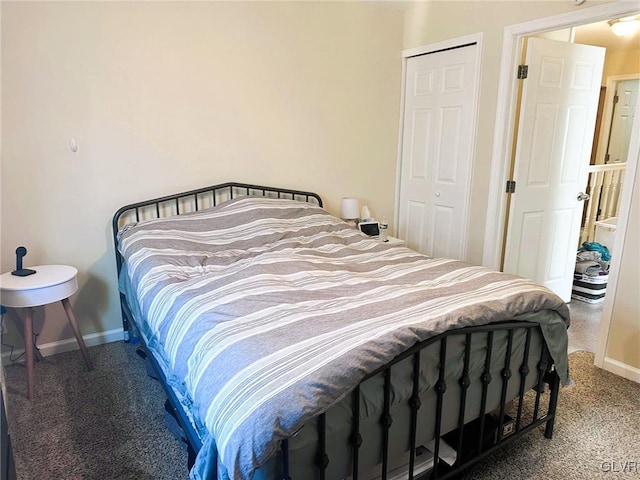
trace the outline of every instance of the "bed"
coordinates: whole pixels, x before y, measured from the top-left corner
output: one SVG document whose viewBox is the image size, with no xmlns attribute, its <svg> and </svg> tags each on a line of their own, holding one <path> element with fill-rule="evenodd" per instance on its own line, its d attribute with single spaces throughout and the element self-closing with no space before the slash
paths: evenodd
<svg viewBox="0 0 640 480">
<path fill-rule="evenodd" d="M 453 260 L 430 258 L 402 246 L 390 246 L 367 236 L 322 209 L 322 200 L 316 193 L 237 183 L 227 183 L 123 206 L 112 218 L 125 338 L 141 343 L 141 352 L 167 392 L 167 406 L 188 449 L 191 479 L 242 478 L 269 479 L 350 479 L 451 478 L 501 446 L 542 425 L 547 439 L 552 437 L 559 385 L 569 382 L 567 359 L 568 308 L 555 294 L 528 280 Z"/>
</svg>

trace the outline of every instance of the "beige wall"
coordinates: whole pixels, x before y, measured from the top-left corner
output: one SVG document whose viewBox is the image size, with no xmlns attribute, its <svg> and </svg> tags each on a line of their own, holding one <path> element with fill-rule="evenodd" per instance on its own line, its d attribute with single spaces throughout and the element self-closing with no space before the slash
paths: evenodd
<svg viewBox="0 0 640 480">
<path fill-rule="evenodd" d="M 636 172 L 635 181 L 632 185 L 633 190 L 631 207 L 621 260 L 619 277 L 614 302 L 607 346 L 605 355 L 609 358 L 640 370 L 640 167 Z M 630 51 L 607 53 L 603 84 L 608 76 L 635 74 L 640 73 L 640 49 L 634 49 Z"/>
<path fill-rule="evenodd" d="M 590 0 L 583 6 L 577 7 L 570 1 L 542 1 L 538 2 L 518 1 L 457 1 L 427 2 L 405 12 L 404 45 L 405 49 L 436 43 L 441 41 L 479 32 L 483 32 L 483 46 L 476 154 L 472 186 L 469 231 L 468 260 L 478 264 L 482 263 L 493 144 L 500 69 L 504 28 L 508 26 L 600 4 L 609 2 L 595 2 Z"/>
<path fill-rule="evenodd" d="M 1 271 L 13 269 L 16 246 L 27 246 L 26 266 L 47 263 L 72 264 L 79 269 L 80 290 L 73 300 L 84 335 L 121 327 L 109 222 L 115 210 L 126 203 L 206 185 L 233 180 L 317 191 L 325 198 L 329 211 L 337 212 L 341 196 L 359 196 L 377 216 L 392 218 L 399 118 L 403 13 L 362 3 L 89 2 L 2 2 L 2 224 Z M 38 344 L 72 337 L 58 305 L 36 313 L 35 331 L 42 330 Z M 78 153 L 70 152 L 70 138 L 77 140 Z"/>
<path fill-rule="evenodd" d="M 479 32 L 483 33 L 482 79 L 480 89 L 479 122 L 477 135 L 476 160 L 472 188 L 470 230 L 469 260 L 480 263 L 482 255 L 491 161 L 498 95 L 498 87 L 504 28 L 511 25 L 609 2 L 588 2 L 580 8 L 569 2 L 483 2 L 430 2 L 405 12 L 404 48 L 411 48 Z M 640 368 L 640 326 L 639 263 L 640 188 L 638 184 L 640 169 L 637 170 L 633 202 L 620 271 L 620 276 L 611 319 L 611 328 L 606 347 L 606 356 L 633 368 Z M 604 79 L 608 75 L 619 75 L 639 71 L 640 56 L 634 52 L 612 52 L 606 58 Z"/>
<path fill-rule="evenodd" d="M 640 374 L 640 163 L 635 172 L 635 178 L 627 188 L 631 188 L 631 205 L 624 240 L 624 246 L 620 255 L 619 275 L 617 279 L 617 286 L 612 307 L 609 335 L 607 339 L 605 354 L 607 358 L 635 368 Z M 638 163 L 640 161 L 639 142 L 637 135 L 630 147 L 630 156 L 635 155 Z"/>
<path fill-rule="evenodd" d="M 620 75 L 635 74 L 640 72 L 640 48 L 633 49 L 620 51 L 607 51 L 603 73 L 603 85 L 606 85 L 606 81 L 607 77 Z"/>
<path fill-rule="evenodd" d="M 109 224 L 112 213 L 121 205 L 144 198 L 230 180 L 256 182 L 318 191 L 326 200 L 329 211 L 337 212 L 339 200 L 343 195 L 356 195 L 369 205 L 376 216 L 392 218 L 400 95 L 401 50 L 477 32 L 484 32 L 476 166 L 473 178 L 469 260 L 481 263 L 504 26 L 604 3 L 590 0 L 582 8 L 563 0 L 535 2 L 429 2 L 406 12 L 360 3 L 100 2 L 1 3 L 2 150 L 1 191 L 1 271 L 12 270 L 16 246 L 28 246 L 27 265 L 64 262 L 79 267 L 80 291 L 73 299 L 84 334 L 119 328 L 120 322 Z M 57 306 L 36 313 L 36 331 L 42 330 L 40 344 L 73 337 Z M 630 330 L 637 337 L 638 326 L 631 317 L 618 323 L 615 319 L 610 340 L 611 357 L 634 364 L 622 342 Z M 620 294 L 623 301 L 636 302 L 630 311 L 638 318 L 637 276 Z M 638 245 L 637 224 L 628 231 L 632 245 Z M 71 137 L 78 141 L 78 153 L 69 151 Z M 638 218 L 638 190 L 636 186 L 634 214 Z M 621 271 L 621 283 L 633 271 Z"/>
<path fill-rule="evenodd" d="M 619 46 L 607 46 L 602 78 L 602 85 L 606 86 L 608 76 L 613 76 L 633 74 L 640 72 L 640 46 L 630 48 L 626 43 Z M 591 40 L 588 36 L 586 32 L 582 32 L 580 35 L 576 35 L 575 43 L 588 44 L 598 46 L 603 46 L 595 40 Z"/>
</svg>

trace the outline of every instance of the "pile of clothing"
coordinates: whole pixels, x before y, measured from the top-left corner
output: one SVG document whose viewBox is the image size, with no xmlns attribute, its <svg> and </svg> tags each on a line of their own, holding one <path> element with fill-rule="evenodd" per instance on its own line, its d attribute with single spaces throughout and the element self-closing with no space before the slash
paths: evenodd
<svg viewBox="0 0 640 480">
<path fill-rule="evenodd" d="M 584 242 L 577 253 L 576 263 L 571 297 L 578 300 L 589 303 L 601 303 L 604 299 L 608 278 L 608 273 L 611 256 L 607 247 L 595 242 Z"/>
<path fill-rule="evenodd" d="M 597 276 L 608 275 L 609 266 L 611 258 L 610 252 L 607 247 L 596 242 L 584 242 L 577 252 L 576 260 L 575 273 L 578 274 L 592 276 Z"/>
</svg>

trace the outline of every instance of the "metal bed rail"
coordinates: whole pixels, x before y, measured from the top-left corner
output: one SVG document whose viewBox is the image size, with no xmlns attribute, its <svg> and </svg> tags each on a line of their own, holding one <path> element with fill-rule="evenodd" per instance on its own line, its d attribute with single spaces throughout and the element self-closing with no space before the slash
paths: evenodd
<svg viewBox="0 0 640 480">
<path fill-rule="evenodd" d="M 435 343 L 439 344 L 439 378 L 434 388 L 437 395 L 433 460 L 433 466 L 427 478 L 444 480 L 454 477 L 505 444 L 537 427 L 546 423 L 545 438 L 552 438 L 559 386 L 559 378 L 554 369 L 548 349 L 543 342 L 539 354 L 536 373 L 534 409 L 531 420 L 523 426 L 523 408 L 525 401 L 525 387 L 527 378 L 530 373 L 530 350 L 532 330 L 541 328 L 536 322 L 507 322 L 453 330 L 421 342 L 397 357 L 391 362 L 365 377 L 352 393 L 352 431 L 351 435 L 352 457 L 351 480 L 357 480 L 360 474 L 359 451 L 365 442 L 360 431 L 360 384 L 370 378 L 380 374 L 384 375 L 383 394 L 384 409 L 380 417 L 380 427 L 383 439 L 383 446 L 379 477 L 384 480 L 388 479 L 389 428 L 393 422 L 389 404 L 391 386 L 390 373 L 393 365 L 413 356 L 413 393 L 407 404 L 411 407 L 411 425 L 408 433 L 410 447 L 407 479 L 420 478 L 424 473 L 414 476 L 416 457 L 416 437 L 420 427 L 417 422 L 421 402 L 418 381 L 420 374 L 420 356 L 422 350 Z M 471 384 L 469 374 L 471 337 L 479 333 L 487 333 L 487 340 L 484 362 L 484 371 L 480 377 L 482 385 L 479 428 L 472 457 L 463 461 L 457 460 L 452 469 L 440 474 L 443 462 L 440 458 L 441 436 L 447 432 L 442 431 L 443 406 L 447 383 L 445 378 L 447 343 L 449 338 L 455 335 L 464 335 L 466 339 L 462 373 L 457 380 L 460 390 L 460 402 L 456 432 L 457 436 L 456 449 L 460 458 L 465 432 L 465 412 L 467 408 L 467 390 Z M 488 390 L 494 380 L 501 382 L 498 386 L 501 391 L 496 441 L 489 448 L 483 445 Z M 519 381 L 518 396 L 512 400 L 517 401 L 517 411 L 513 433 L 505 437 L 502 432 L 507 403 L 511 401 L 507 396 L 507 388 L 510 381 Z M 492 378 L 490 368 L 494 346 L 494 334 L 500 331 L 507 331 L 507 347 L 499 379 Z M 326 423 L 324 414 L 317 418 L 318 439 L 317 468 L 317 478 L 324 479 L 330 459 L 325 451 Z M 522 361 L 515 376 L 511 369 L 514 332 L 520 329 L 525 331 L 525 345 Z M 290 480 L 290 455 L 288 439 L 281 442 L 282 480 Z M 546 413 L 540 416 L 540 405 L 545 383 L 549 385 L 550 395 Z"/>
<path fill-rule="evenodd" d="M 316 193 L 298 190 L 241 183 L 237 182 L 229 182 L 221 184 L 214 185 L 134 203 L 124 206 L 117 210 L 112 219 L 112 230 L 117 273 L 119 277 L 123 263 L 123 259 L 118 250 L 118 233 L 124 221 L 137 221 L 164 218 L 195 212 L 212 207 L 231 199 L 247 196 L 259 196 L 271 198 L 286 198 L 296 200 L 304 199 L 305 203 L 316 203 L 319 207 L 323 206 L 322 198 Z M 124 310 L 125 299 L 121 293 L 121 303 L 123 326 L 125 341 L 129 340 L 130 325 Z"/>
</svg>

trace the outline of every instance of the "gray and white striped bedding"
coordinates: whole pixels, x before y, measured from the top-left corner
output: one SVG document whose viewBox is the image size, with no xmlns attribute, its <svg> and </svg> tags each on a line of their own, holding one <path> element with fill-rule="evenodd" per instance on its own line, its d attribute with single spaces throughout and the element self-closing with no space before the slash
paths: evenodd
<svg viewBox="0 0 640 480">
<path fill-rule="evenodd" d="M 190 477 L 207 479 L 214 467 L 206 452 L 216 445 L 223 474 L 233 478 L 248 478 L 278 448 L 278 441 L 295 433 L 308 419 L 328 409 L 352 390 L 363 376 L 386 363 L 416 342 L 450 329 L 505 320 L 526 312 L 547 309 L 560 313 L 541 326 L 563 383 L 567 381 L 566 335 L 567 307 L 555 294 L 528 280 L 448 259 L 432 259 L 404 247 L 393 247 L 369 238 L 318 207 L 297 201 L 244 197 L 201 212 L 125 226 L 120 235 L 119 248 L 124 257 L 131 293 L 135 296 L 137 317 L 148 343 L 173 373 L 172 379 L 191 404 L 196 422 L 202 425 L 203 446 Z"/>
</svg>

